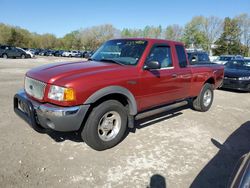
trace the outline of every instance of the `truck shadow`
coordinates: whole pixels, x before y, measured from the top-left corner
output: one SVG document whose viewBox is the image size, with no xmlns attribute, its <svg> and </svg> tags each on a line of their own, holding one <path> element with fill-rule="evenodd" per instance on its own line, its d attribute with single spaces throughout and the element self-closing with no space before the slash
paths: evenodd
<svg viewBox="0 0 250 188">
<path fill-rule="evenodd" d="M 248 121 L 243 124 L 235 131 L 231 134 L 223 144 L 221 144 L 215 139 L 212 138 L 211 141 L 214 145 L 220 149 L 218 153 L 213 157 L 197 176 L 193 182 L 190 187 L 193 188 L 201 188 L 199 187 L 208 188 L 212 188 L 227 187 L 230 177 L 237 162 L 241 156 L 250 151 L 250 121 Z"/>
<path fill-rule="evenodd" d="M 58 142 L 62 142 L 66 140 L 68 140 L 76 142 L 83 142 L 83 141 L 79 132 L 61 132 L 50 130 L 47 132 L 46 133 L 47 135 L 51 137 L 54 141 Z"/>
<path fill-rule="evenodd" d="M 155 115 L 148 116 L 138 120 L 135 120 L 135 127 L 131 129 L 130 128 L 130 132 L 135 133 L 137 129 L 141 129 L 150 126 L 159 122 L 161 122 L 183 114 L 181 111 L 191 108 L 190 107 L 187 103 L 187 105 L 182 106 L 175 109 L 158 113 L 154 114 Z"/>
<path fill-rule="evenodd" d="M 135 133 L 137 129 L 141 129 L 149 126 L 162 121 L 181 115 L 182 115 L 182 112 L 179 112 L 185 109 L 189 108 L 191 108 L 187 105 L 180 107 L 173 110 L 163 112 L 146 117 L 139 120 L 135 120 L 135 127 L 129 130 L 123 139 L 125 139 L 128 135 L 130 132 Z M 84 142 L 81 137 L 81 136 L 80 132 L 61 132 L 50 130 L 49 130 L 45 133 L 49 136 L 55 141 L 58 142 L 62 142 L 66 140 L 74 141 L 75 142 Z"/>
</svg>

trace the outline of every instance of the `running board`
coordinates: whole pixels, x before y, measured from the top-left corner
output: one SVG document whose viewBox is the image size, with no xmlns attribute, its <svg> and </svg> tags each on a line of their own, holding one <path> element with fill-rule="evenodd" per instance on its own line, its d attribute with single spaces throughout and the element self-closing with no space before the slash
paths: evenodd
<svg viewBox="0 0 250 188">
<path fill-rule="evenodd" d="M 182 101 L 177 103 L 176 103 L 162 107 L 148 111 L 141 113 L 137 115 L 136 114 L 135 120 L 143 119 L 143 118 L 155 115 L 155 114 L 159 114 L 163 112 L 169 111 L 186 105 L 189 103 L 186 101 Z"/>
</svg>

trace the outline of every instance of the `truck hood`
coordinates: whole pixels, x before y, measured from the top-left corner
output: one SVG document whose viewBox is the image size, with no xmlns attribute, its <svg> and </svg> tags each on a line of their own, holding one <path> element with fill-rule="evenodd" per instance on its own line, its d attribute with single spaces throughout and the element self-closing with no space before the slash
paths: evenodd
<svg viewBox="0 0 250 188">
<path fill-rule="evenodd" d="M 26 76 L 39 80 L 46 83 L 52 84 L 64 78 L 74 76 L 78 74 L 82 76 L 84 76 L 91 75 L 103 72 L 108 72 L 110 71 L 115 72 L 121 69 L 131 68 L 131 66 L 124 66 L 110 63 L 93 61 L 89 61 L 85 62 L 75 62 L 57 63 L 41 66 L 32 69 L 26 73 Z"/>
</svg>

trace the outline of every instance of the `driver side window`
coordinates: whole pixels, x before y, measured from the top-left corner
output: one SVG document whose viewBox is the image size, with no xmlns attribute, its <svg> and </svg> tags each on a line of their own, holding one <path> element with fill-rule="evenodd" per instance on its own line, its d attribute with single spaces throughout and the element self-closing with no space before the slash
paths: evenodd
<svg viewBox="0 0 250 188">
<path fill-rule="evenodd" d="M 155 46 L 151 51 L 146 61 L 148 62 L 153 61 L 158 61 L 161 66 L 161 68 L 166 68 L 173 67 L 171 55 L 171 51 L 169 46 Z"/>
</svg>

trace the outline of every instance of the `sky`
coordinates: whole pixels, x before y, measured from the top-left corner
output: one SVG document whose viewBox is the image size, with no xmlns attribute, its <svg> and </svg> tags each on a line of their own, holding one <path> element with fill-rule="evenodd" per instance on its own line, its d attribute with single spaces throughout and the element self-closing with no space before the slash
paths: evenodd
<svg viewBox="0 0 250 188">
<path fill-rule="evenodd" d="M 202 15 L 207 17 L 210 16 L 216 16 L 222 18 L 228 17 L 233 17 L 242 13 L 250 13 L 250 0 L 178 0 L 125 0 L 53 0 L 0 0 L 0 23 L 10 24 L 8 25 L 18 26 L 40 34 L 49 33 L 55 34 L 58 37 L 62 37 L 69 32 L 83 28 L 104 24 L 111 24 L 118 29 L 129 28 L 143 28 L 147 25 L 151 25 L 156 26 L 160 25 L 164 27 L 171 24 L 178 24 L 183 26 L 193 18 L 191 17 Z"/>
</svg>

